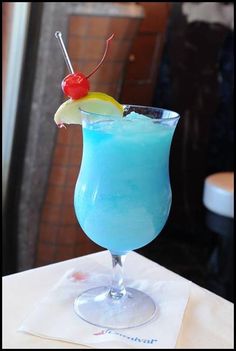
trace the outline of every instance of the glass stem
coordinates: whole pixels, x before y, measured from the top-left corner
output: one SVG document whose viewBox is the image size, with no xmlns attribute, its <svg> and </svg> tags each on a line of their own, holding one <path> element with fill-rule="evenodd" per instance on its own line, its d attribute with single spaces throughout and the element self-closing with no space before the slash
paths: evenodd
<svg viewBox="0 0 236 351">
<path fill-rule="evenodd" d="M 124 285 L 123 276 L 123 266 L 126 256 L 127 255 L 116 255 L 111 253 L 112 259 L 113 271 L 112 278 L 112 282 L 109 294 L 113 299 L 118 300 L 122 298 L 126 293 L 126 290 Z"/>
</svg>

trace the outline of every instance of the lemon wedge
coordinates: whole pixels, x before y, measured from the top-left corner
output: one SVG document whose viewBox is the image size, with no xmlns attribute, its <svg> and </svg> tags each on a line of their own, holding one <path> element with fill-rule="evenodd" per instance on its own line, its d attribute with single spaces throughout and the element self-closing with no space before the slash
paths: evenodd
<svg viewBox="0 0 236 351">
<path fill-rule="evenodd" d="M 114 98 L 104 93 L 96 92 L 89 92 L 85 97 L 75 100 L 70 99 L 64 102 L 58 109 L 55 114 L 54 119 L 57 125 L 68 124 L 82 124 L 82 115 L 80 109 L 89 112 L 99 114 L 112 116 L 116 117 L 123 117 L 123 106 L 117 102 Z"/>
</svg>

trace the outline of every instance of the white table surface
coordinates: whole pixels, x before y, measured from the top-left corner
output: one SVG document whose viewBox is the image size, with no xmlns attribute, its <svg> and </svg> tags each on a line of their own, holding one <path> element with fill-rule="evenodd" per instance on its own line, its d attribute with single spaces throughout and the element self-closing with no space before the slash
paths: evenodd
<svg viewBox="0 0 236 351">
<path fill-rule="evenodd" d="M 67 270 L 73 268 L 80 261 L 87 262 L 92 259 L 93 261 L 103 265 L 107 268 L 111 266 L 111 260 L 109 252 L 103 251 L 101 252 L 30 270 L 2 277 L 3 285 L 3 343 L 2 347 L 5 349 L 10 348 L 14 349 L 27 348 L 53 348 L 57 349 L 62 348 L 90 348 L 85 346 L 71 343 L 46 339 L 17 331 L 23 320 L 32 310 L 35 304 L 42 299 L 64 274 Z M 180 332 L 178 338 L 176 348 L 234 348 L 233 318 L 234 310 L 234 304 L 193 283 L 192 282 L 191 287 L 189 300 L 185 312 Z M 152 271 L 151 280 L 180 280 L 184 278 L 134 252 L 130 252 L 127 256 L 125 264 L 125 272 L 128 277 L 137 278 L 141 272 L 145 273 L 147 279 L 150 272 Z"/>
</svg>

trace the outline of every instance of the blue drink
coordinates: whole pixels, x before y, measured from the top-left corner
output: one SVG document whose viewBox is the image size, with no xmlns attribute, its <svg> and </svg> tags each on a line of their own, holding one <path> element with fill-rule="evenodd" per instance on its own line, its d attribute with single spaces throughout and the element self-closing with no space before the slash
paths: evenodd
<svg viewBox="0 0 236 351">
<path fill-rule="evenodd" d="M 124 118 L 112 120 L 106 119 L 94 121 L 85 121 L 83 125 L 83 140 L 84 144 L 83 155 L 80 173 L 76 184 L 74 200 L 75 211 L 80 225 L 89 238 L 99 245 L 107 249 L 113 254 L 121 255 L 144 246 L 153 240 L 161 231 L 167 220 L 171 204 L 171 191 L 169 179 L 169 157 L 170 147 L 176 123 L 162 123 L 161 119 L 152 119 L 132 112 Z"/>
<path fill-rule="evenodd" d="M 83 138 L 84 146 L 81 167 L 74 194 L 74 205 L 77 218 L 86 235 L 97 244 L 109 250 L 112 256 L 113 270 L 112 282 L 110 287 L 104 286 L 95 287 L 84 292 L 76 298 L 74 305 L 75 312 L 83 319 L 88 322 L 102 327 L 119 329 L 134 327 L 141 325 L 152 319 L 157 310 L 156 305 L 152 298 L 142 291 L 129 287 L 125 287 L 122 270 L 126 254 L 151 242 L 161 231 L 168 217 L 172 199 L 169 177 L 169 156 L 172 139 L 179 117 L 175 112 L 149 107 L 124 105 L 125 117 L 112 118 L 108 116 L 102 116 L 84 111 L 83 128 Z"/>
</svg>

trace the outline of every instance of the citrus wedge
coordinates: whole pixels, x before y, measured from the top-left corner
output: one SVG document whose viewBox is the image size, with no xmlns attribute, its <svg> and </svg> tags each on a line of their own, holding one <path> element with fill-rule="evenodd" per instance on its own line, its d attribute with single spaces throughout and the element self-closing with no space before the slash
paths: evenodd
<svg viewBox="0 0 236 351">
<path fill-rule="evenodd" d="M 75 100 L 70 99 L 64 102 L 58 109 L 55 114 L 54 119 L 57 125 L 70 124 L 82 124 L 82 115 L 80 109 L 84 110 L 84 111 L 97 114 L 106 115 L 117 117 L 123 117 L 123 106 L 117 102 L 114 98 L 106 94 L 98 92 L 89 92 L 85 97 Z"/>
</svg>

